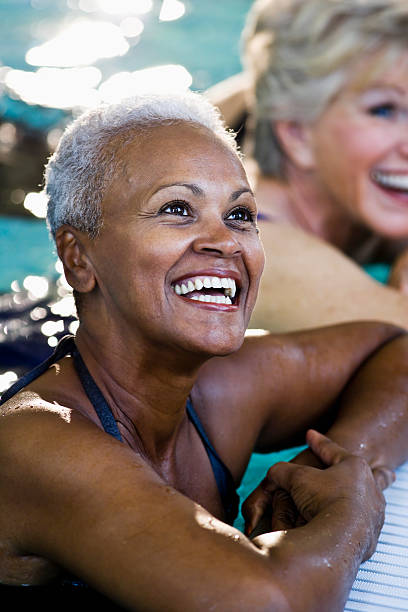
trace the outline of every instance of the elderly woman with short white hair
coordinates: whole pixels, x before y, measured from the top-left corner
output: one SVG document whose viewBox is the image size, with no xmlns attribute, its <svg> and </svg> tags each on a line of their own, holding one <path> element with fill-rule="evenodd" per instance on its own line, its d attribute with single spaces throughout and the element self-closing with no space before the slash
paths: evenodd
<svg viewBox="0 0 408 612">
<path fill-rule="evenodd" d="M 151 611 L 265 610 L 282 611 L 342 610 L 360 563 L 373 553 L 385 514 L 382 490 L 392 481 L 394 468 L 407 458 L 408 410 L 406 401 L 408 337 L 397 327 L 380 323 L 357 323 L 283 336 L 264 335 L 244 338 L 256 297 L 264 259 L 256 222 L 256 205 L 231 133 L 225 130 L 215 110 L 196 93 L 183 96 L 147 96 L 91 110 L 69 126 L 47 167 L 48 222 L 77 303 L 79 322 L 77 334 L 62 339 L 51 357 L 3 394 L 0 444 L 0 582 L 10 590 L 16 610 L 25 594 L 43 610 L 60 609 L 60 605 Z M 274 465 L 245 504 L 246 536 L 232 525 L 238 512 L 237 489 L 253 451 L 267 452 L 306 441 L 308 447 L 291 462 Z"/>
</svg>

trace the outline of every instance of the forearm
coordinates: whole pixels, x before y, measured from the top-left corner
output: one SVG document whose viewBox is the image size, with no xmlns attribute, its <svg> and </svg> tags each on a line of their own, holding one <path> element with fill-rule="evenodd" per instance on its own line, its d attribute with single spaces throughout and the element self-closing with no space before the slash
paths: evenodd
<svg viewBox="0 0 408 612">
<path fill-rule="evenodd" d="M 408 336 L 404 334 L 391 341 L 375 353 L 360 369 L 355 377 L 346 387 L 339 401 L 337 417 L 331 427 L 327 430 L 326 435 L 355 454 L 363 456 L 373 468 L 383 465 L 393 469 L 408 458 L 408 448 L 406 442 L 408 434 Z M 311 455 L 310 451 L 304 451 L 302 463 Z"/>
<path fill-rule="evenodd" d="M 208 89 L 205 93 L 206 97 L 219 109 L 224 120 L 227 125 L 235 127 L 238 120 L 241 120 L 247 109 L 246 102 L 246 98 L 249 88 L 249 80 L 248 75 L 244 72 L 234 75 L 215 85 Z"/>
<path fill-rule="evenodd" d="M 339 509 L 318 515 L 309 523 L 303 527 L 280 532 L 269 533 L 256 537 L 253 541 L 264 550 L 269 547 L 267 552 L 274 572 L 279 576 L 280 586 L 291 611 L 321 612 L 326 609 L 332 612 L 342 611 L 360 565 L 364 559 L 363 544 L 365 536 L 363 532 L 361 516 L 353 516 L 346 504 Z"/>
</svg>

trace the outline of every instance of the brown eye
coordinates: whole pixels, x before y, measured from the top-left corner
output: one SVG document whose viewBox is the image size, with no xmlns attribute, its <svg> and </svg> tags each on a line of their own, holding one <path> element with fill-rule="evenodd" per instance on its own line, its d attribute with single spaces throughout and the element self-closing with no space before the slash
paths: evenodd
<svg viewBox="0 0 408 612">
<path fill-rule="evenodd" d="M 169 214 L 179 216 L 189 216 L 189 210 L 188 206 L 185 202 L 177 200 L 178 201 L 168 202 L 165 206 L 161 208 L 160 213 L 163 214 Z"/>
<path fill-rule="evenodd" d="M 251 223 L 254 219 L 253 215 L 250 210 L 245 207 L 239 207 L 234 209 L 228 214 L 227 219 L 228 220 L 242 222 L 247 222 Z"/>
</svg>

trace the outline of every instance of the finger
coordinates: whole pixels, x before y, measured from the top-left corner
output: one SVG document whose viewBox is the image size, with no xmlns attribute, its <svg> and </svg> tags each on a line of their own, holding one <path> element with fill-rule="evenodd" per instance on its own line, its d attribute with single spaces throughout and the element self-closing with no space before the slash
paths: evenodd
<svg viewBox="0 0 408 612">
<path fill-rule="evenodd" d="M 270 523 L 270 531 L 280 531 L 294 528 L 297 524 L 299 513 L 293 501 L 286 491 L 282 489 L 277 489 L 274 495 L 273 502 L 273 511 Z"/>
<path fill-rule="evenodd" d="M 390 469 L 385 466 L 378 466 L 372 470 L 373 475 L 376 483 L 380 490 L 384 490 L 388 487 L 395 481 L 396 477 L 395 473 Z"/>
<path fill-rule="evenodd" d="M 269 480 L 268 475 L 246 499 L 243 503 L 241 508 L 241 512 L 245 522 L 245 527 L 244 531 L 247 536 L 251 534 L 272 502 L 273 494 L 276 488 L 275 484 Z"/>
<path fill-rule="evenodd" d="M 306 440 L 310 448 L 323 463 L 329 466 L 337 464 L 341 461 L 350 456 L 350 453 L 329 438 L 316 431 L 311 429 L 306 433 Z"/>
<path fill-rule="evenodd" d="M 268 471 L 267 480 L 268 478 L 268 484 L 270 488 L 274 487 L 274 491 L 278 488 L 282 489 L 290 494 L 291 489 L 294 476 L 301 470 L 302 472 L 306 469 L 314 469 L 298 465 L 294 463 L 286 462 L 278 462 L 271 467 Z"/>
</svg>

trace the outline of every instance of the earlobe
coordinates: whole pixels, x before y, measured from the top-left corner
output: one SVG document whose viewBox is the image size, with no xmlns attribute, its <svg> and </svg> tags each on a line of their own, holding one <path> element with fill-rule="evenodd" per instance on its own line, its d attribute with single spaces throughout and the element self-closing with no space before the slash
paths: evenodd
<svg viewBox="0 0 408 612">
<path fill-rule="evenodd" d="M 275 130 L 282 148 L 290 161 L 295 165 L 304 170 L 312 170 L 315 166 L 315 161 L 312 140 L 312 133 L 310 125 L 295 121 L 277 121 L 275 124 Z"/>
<path fill-rule="evenodd" d="M 64 225 L 57 229 L 55 240 L 58 254 L 63 264 L 65 276 L 67 281 L 72 288 L 81 293 L 87 293 L 93 290 L 96 284 L 95 276 L 93 270 L 92 265 L 85 251 L 85 244 L 89 239 L 85 234 L 68 225 Z"/>
</svg>

